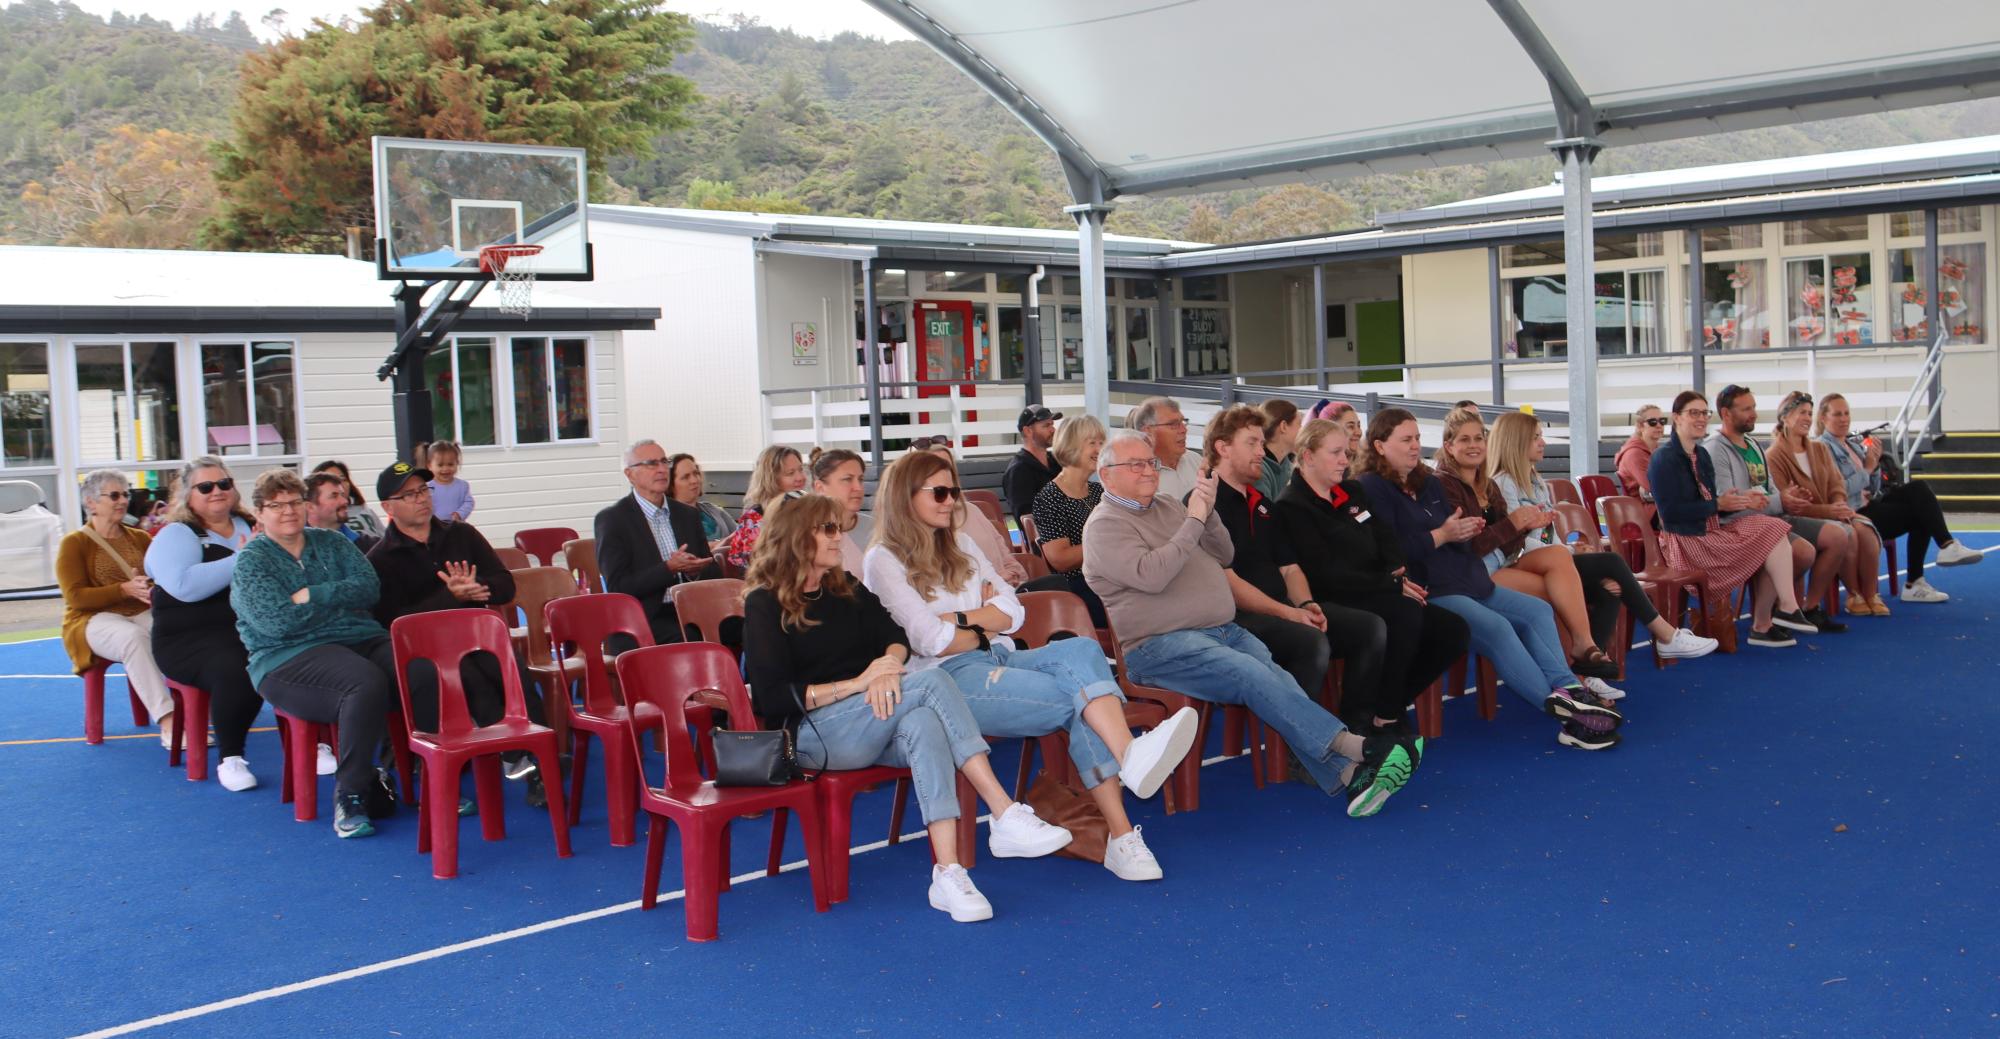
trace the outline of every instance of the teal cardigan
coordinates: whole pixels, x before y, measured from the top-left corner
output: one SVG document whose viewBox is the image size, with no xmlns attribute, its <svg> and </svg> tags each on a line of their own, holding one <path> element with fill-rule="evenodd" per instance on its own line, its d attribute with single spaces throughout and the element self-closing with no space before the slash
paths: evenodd
<svg viewBox="0 0 2000 1039">
<path fill-rule="evenodd" d="M 301 557 L 297 558 L 266 536 L 255 537 L 238 555 L 229 593 L 253 683 L 261 686 L 267 675 L 306 650 L 328 644 L 349 645 L 387 636 L 385 629 L 370 616 L 379 594 L 378 578 L 372 566 L 345 536 L 335 531 L 307 528 Z M 290 598 L 301 588 L 310 588 L 308 603 L 296 604 Z"/>
</svg>

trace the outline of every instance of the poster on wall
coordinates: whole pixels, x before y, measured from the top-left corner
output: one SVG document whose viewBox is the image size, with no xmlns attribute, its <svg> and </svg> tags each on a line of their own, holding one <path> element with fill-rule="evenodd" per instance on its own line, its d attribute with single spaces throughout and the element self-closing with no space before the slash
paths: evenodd
<svg viewBox="0 0 2000 1039">
<path fill-rule="evenodd" d="M 792 363 L 796 366 L 811 366 L 819 363 L 817 322 L 795 322 L 791 324 L 792 332 Z"/>
</svg>

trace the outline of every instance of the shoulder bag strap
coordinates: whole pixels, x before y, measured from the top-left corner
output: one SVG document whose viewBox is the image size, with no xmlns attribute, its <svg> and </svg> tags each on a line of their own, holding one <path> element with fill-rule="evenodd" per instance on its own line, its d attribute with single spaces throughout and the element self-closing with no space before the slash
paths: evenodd
<svg viewBox="0 0 2000 1039">
<path fill-rule="evenodd" d="M 136 574 L 133 567 L 129 564 L 110 542 L 95 530 L 90 524 L 86 522 L 81 529 L 108 554 L 128 581 Z"/>
</svg>

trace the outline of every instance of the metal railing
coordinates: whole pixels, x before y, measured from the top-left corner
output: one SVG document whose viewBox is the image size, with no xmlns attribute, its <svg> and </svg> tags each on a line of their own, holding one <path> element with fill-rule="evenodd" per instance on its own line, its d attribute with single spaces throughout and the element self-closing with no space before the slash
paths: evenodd
<svg viewBox="0 0 2000 1039">
<path fill-rule="evenodd" d="M 1888 425 L 1889 451 L 1899 467 L 1907 474 L 1911 461 L 1923 451 L 1935 428 L 1935 420 L 1940 414 L 1946 391 L 1940 376 L 1948 334 L 1942 329 L 1931 346 L 1903 404 Z"/>
</svg>

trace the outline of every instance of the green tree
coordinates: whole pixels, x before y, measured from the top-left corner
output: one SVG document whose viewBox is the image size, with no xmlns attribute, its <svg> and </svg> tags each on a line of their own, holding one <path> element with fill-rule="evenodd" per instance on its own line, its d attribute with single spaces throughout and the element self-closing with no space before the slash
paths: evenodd
<svg viewBox="0 0 2000 1039">
<path fill-rule="evenodd" d="M 206 243 L 227 248 L 337 249 L 344 229 L 371 221 L 371 135 L 583 147 L 590 152 L 593 182 L 601 189 L 603 163 L 612 157 L 649 155 L 656 135 L 683 124 L 694 87 L 666 69 L 694 38 L 685 15 L 659 11 L 647 0 L 383 0 L 351 28 L 323 24 L 245 58 L 231 140 L 216 150 L 223 211 L 203 230 Z"/>
</svg>

